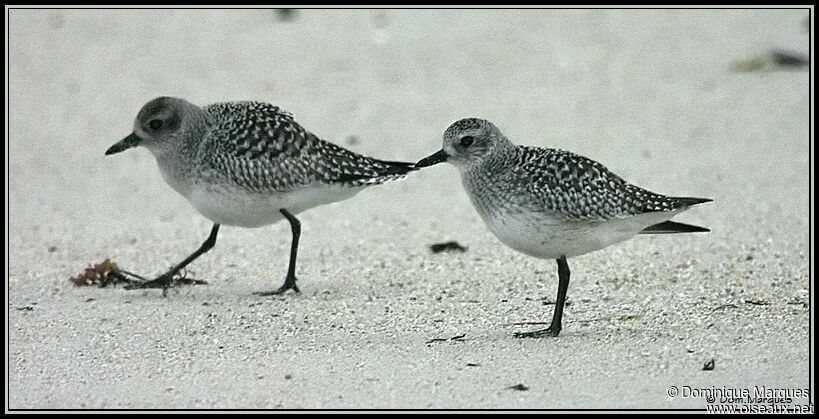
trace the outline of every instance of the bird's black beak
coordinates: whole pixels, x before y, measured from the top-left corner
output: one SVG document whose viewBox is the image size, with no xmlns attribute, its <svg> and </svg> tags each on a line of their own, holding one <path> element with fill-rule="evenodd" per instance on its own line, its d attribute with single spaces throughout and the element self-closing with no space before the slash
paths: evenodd
<svg viewBox="0 0 819 419">
<path fill-rule="evenodd" d="M 137 146 L 141 142 L 141 138 L 134 133 L 132 133 L 122 140 L 111 146 L 105 153 L 105 155 L 109 155 L 121 152 L 127 149 Z"/>
<path fill-rule="evenodd" d="M 449 156 L 443 149 L 421 160 L 414 165 L 418 168 L 434 165 L 448 160 Z"/>
</svg>

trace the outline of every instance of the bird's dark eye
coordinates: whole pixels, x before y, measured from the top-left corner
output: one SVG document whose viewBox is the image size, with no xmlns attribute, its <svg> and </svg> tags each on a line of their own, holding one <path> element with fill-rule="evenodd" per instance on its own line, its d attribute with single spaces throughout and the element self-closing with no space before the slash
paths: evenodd
<svg viewBox="0 0 819 419">
<path fill-rule="evenodd" d="M 460 141 L 461 146 L 466 147 L 470 146 L 473 143 L 474 139 L 472 136 L 464 136 L 466 137 L 462 137 Z"/>
<path fill-rule="evenodd" d="M 154 119 L 150 121 L 149 120 L 149 125 L 152 130 L 156 130 L 160 129 L 163 125 L 163 121 L 159 119 Z"/>
</svg>

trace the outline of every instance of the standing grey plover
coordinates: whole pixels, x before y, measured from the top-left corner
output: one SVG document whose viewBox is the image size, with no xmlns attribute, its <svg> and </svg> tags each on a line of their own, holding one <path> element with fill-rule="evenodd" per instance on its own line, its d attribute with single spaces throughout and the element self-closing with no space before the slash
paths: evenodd
<svg viewBox="0 0 819 419">
<path fill-rule="evenodd" d="M 299 125 L 290 114 L 273 105 L 259 102 L 226 102 L 200 107 L 179 98 L 159 97 L 145 104 L 137 115 L 132 133 L 108 149 L 105 154 L 110 155 L 138 145 L 144 146 L 153 153 L 165 181 L 192 204 L 195 209 L 214 223 L 210 235 L 198 250 L 157 278 L 149 281 L 135 281 L 126 288 L 162 288 L 164 293 L 180 270 L 214 246 L 220 225 L 251 227 L 265 226 L 286 218 L 291 225 L 292 237 L 289 266 L 284 284 L 276 290 L 256 293 L 262 295 L 279 294 L 291 288 L 297 292 L 295 267 L 301 223 L 294 215 L 313 207 L 349 198 L 365 187 L 400 178 L 415 168 L 412 163 L 385 161 L 363 156 L 322 140 Z"/>
<path fill-rule="evenodd" d="M 459 169 L 463 184 L 473 204 L 491 231 L 507 246 L 531 256 L 557 260 L 559 281 L 558 293 L 550 328 L 531 332 L 515 333 L 516 337 L 558 336 L 560 329 L 570 272 L 566 259 L 601 249 L 639 234 L 707 232 L 706 228 L 668 221 L 672 217 L 694 205 L 710 201 L 705 198 L 670 197 L 654 193 L 628 183 L 595 161 L 567 151 L 515 145 L 506 138 L 495 125 L 486 120 L 471 118 L 456 121 L 443 133 L 443 149 L 418 162 L 418 168 L 449 161 Z"/>
</svg>

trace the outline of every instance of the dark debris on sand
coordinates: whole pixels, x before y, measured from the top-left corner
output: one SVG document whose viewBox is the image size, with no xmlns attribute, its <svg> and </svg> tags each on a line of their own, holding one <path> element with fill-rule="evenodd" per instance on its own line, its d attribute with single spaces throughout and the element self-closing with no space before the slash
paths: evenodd
<svg viewBox="0 0 819 419">
<path fill-rule="evenodd" d="M 715 366 L 715 360 L 713 357 L 711 360 L 705 363 L 702 369 L 704 371 L 709 371 L 714 370 Z"/>
<path fill-rule="evenodd" d="M 452 251 L 465 252 L 469 249 L 459 244 L 457 241 L 448 241 L 450 242 L 439 243 L 433 244 L 429 246 L 433 253 L 439 253 L 447 251 Z"/>
</svg>

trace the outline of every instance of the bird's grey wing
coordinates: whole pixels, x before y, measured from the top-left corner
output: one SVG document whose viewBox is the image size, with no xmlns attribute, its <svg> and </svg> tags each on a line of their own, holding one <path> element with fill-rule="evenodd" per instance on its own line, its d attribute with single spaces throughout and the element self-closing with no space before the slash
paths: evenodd
<svg viewBox="0 0 819 419">
<path fill-rule="evenodd" d="M 363 156 L 320 139 L 297 123 L 290 114 L 273 105 L 256 102 L 234 102 L 208 106 L 206 110 L 212 115 L 213 122 L 208 135 L 206 148 L 219 150 L 204 157 L 211 168 L 227 177 L 236 184 L 254 191 L 284 191 L 319 183 L 328 185 L 347 186 L 359 186 L 376 183 L 399 177 L 414 168 L 408 163 L 382 161 Z"/>
<path fill-rule="evenodd" d="M 561 215 L 569 219 L 594 221 L 625 217 L 649 212 L 670 211 L 687 206 L 682 199 L 657 194 L 628 183 L 601 164 L 585 157 L 567 151 L 532 147 L 519 147 L 517 151 L 518 164 L 515 170 L 520 171 L 516 177 L 525 180 L 518 186 L 527 190 L 526 196 L 533 197 L 526 205 L 533 209 L 541 208 Z"/>
</svg>

